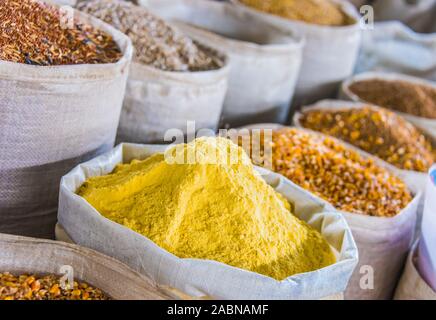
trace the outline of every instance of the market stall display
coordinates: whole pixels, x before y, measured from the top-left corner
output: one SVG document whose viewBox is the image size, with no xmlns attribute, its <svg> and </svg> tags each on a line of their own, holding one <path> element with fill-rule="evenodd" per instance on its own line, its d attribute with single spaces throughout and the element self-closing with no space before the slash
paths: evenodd
<svg viewBox="0 0 436 320">
<path fill-rule="evenodd" d="M 148 0 L 142 2 L 150 11 L 175 24 L 186 34 L 195 39 L 227 54 L 229 58 L 230 69 L 228 90 L 224 104 L 220 127 L 234 127 L 262 121 L 284 123 L 287 119 L 296 83 L 300 70 L 304 40 L 294 32 L 280 29 L 260 19 L 255 15 L 229 3 L 216 3 L 211 1 L 197 0 Z"/>
<path fill-rule="evenodd" d="M 370 300 L 436 300 L 435 212 L 436 158 L 436 35 L 431 33 L 436 7 L 436 0 L 226 0 L 0 0 L 0 300 L 146 300 L 151 299 L 216 300 L 325 300 L 347 299 Z"/>
<path fill-rule="evenodd" d="M 1 30 L 0 49 L 0 187 L 0 232 L 49 238 L 53 237 L 57 208 L 59 179 L 70 168 L 80 162 L 100 154 L 112 148 L 114 144 L 132 51 L 131 43 L 126 36 L 97 20 L 76 12 L 73 29 L 64 29 L 58 17 L 60 13 L 57 7 L 30 0 L 19 1 L 5 0 L 0 3 Z"/>
<path fill-rule="evenodd" d="M 164 142 L 166 131 L 170 129 L 179 129 L 186 133 L 186 121 L 195 121 L 198 128 L 217 130 L 222 110 L 223 103 L 227 88 L 227 81 L 229 69 L 226 56 L 211 48 L 193 40 L 174 27 L 151 13 L 145 8 L 120 0 L 92 0 L 77 3 L 77 8 L 98 18 L 108 23 L 129 36 L 135 49 L 134 62 L 131 66 L 127 89 L 121 116 L 117 140 L 121 142 Z"/>
<path fill-rule="evenodd" d="M 342 293 L 357 260 L 354 244 L 344 220 L 333 210 L 328 210 L 309 194 L 278 175 L 267 171 L 261 171 L 262 177 L 282 196 L 278 195 L 256 174 L 248 158 L 234 146 L 229 150 L 236 150 L 245 164 L 235 164 L 226 169 L 231 171 L 221 184 L 204 185 L 207 178 L 219 183 L 218 173 L 228 167 L 218 164 L 173 164 L 169 167 L 178 171 L 190 168 L 197 168 L 193 173 L 188 175 L 180 186 L 188 186 L 190 182 L 198 182 L 198 188 L 188 188 L 190 194 L 181 193 L 166 204 L 170 211 L 179 204 L 195 213 L 200 222 L 189 224 L 190 216 L 179 216 L 176 224 L 170 223 L 172 234 L 171 238 L 160 238 L 158 229 L 148 229 L 147 225 L 131 218 L 116 220 L 125 224 L 128 228 L 110 220 L 115 219 L 115 215 L 104 217 L 83 198 L 76 194 L 89 178 L 111 173 L 119 163 L 128 163 L 135 159 L 147 159 L 144 164 L 150 164 L 163 156 L 154 154 L 167 150 L 164 146 L 126 145 L 119 146 L 110 153 L 78 167 L 62 179 L 60 201 L 59 222 L 74 242 L 100 251 L 124 261 L 135 269 L 147 275 L 160 284 L 174 288 L 192 297 L 210 296 L 214 298 L 237 299 L 278 299 L 282 298 L 305 299 L 318 299 Z M 276 277 L 282 281 L 257 273 L 269 273 L 266 265 L 259 269 L 251 262 L 257 272 L 248 271 L 204 258 L 213 258 L 209 255 L 202 255 L 202 259 L 185 258 L 188 251 L 175 252 L 185 257 L 181 259 L 173 254 L 172 243 L 189 244 L 207 250 L 208 246 L 217 254 L 224 254 L 226 245 L 250 245 L 249 238 L 262 246 L 263 241 L 258 232 L 265 234 L 272 249 L 270 254 L 285 254 L 287 249 L 279 249 L 274 237 L 285 237 L 294 225 L 299 229 L 313 230 L 298 227 L 298 219 L 303 220 L 322 235 L 336 255 L 334 264 L 328 257 L 320 265 L 321 260 L 307 269 L 313 271 L 290 276 L 293 272 L 289 270 Z M 249 210 L 250 218 L 239 218 L 247 228 L 238 230 L 238 224 L 225 227 L 226 215 L 202 221 L 201 204 L 208 206 L 208 202 L 201 201 L 203 192 L 220 192 L 221 196 L 209 206 L 224 206 L 225 200 L 222 188 L 231 188 L 230 178 L 235 183 L 244 176 L 244 172 L 252 177 L 244 181 L 241 201 L 253 202 L 253 195 L 259 201 L 274 201 L 280 208 L 280 215 L 284 225 L 277 225 L 278 235 L 267 227 L 260 227 L 265 221 Z M 179 234 L 177 229 L 187 225 L 205 235 L 205 239 L 196 244 L 189 241 L 188 233 Z M 320 236 L 303 237 L 298 240 L 300 232 L 292 236 L 296 245 L 306 246 Z M 164 186 L 182 178 L 179 174 L 170 175 L 170 171 L 164 174 Z M 219 156 L 227 156 L 227 149 L 217 149 L 207 144 L 205 148 Z M 261 256 L 262 247 L 255 249 L 254 253 L 240 248 L 240 255 L 248 257 L 252 254 Z M 298 265 L 304 261 L 296 255 L 294 259 L 284 260 L 284 264 Z M 267 190 L 250 195 L 249 186 L 254 184 Z M 237 202 L 224 211 L 237 213 Z M 207 161 L 209 156 L 200 148 L 200 159 Z M 129 229 L 147 233 L 157 244 L 140 234 Z M 215 229 L 216 219 L 222 219 L 222 228 Z M 286 209 L 288 200 L 292 205 L 294 216 Z M 162 163 L 153 165 L 156 170 L 168 166 Z M 162 202 L 157 199 L 150 203 L 151 208 Z M 200 176 L 209 169 L 213 176 Z M 174 147 L 164 154 L 175 152 L 180 148 Z M 142 162 L 133 162 L 132 166 L 141 166 Z M 89 238 L 90 230 L 97 231 Z M 117 236 L 118 242 L 110 241 Z M 223 258 L 226 263 L 235 264 Z M 333 287 L 330 279 L 335 279 Z M 232 244 L 232 236 L 236 243 Z"/>
<path fill-rule="evenodd" d="M 414 189 L 396 176 L 397 172 L 395 168 L 332 137 L 304 129 L 283 127 L 273 131 L 272 142 L 272 163 L 265 162 L 261 156 L 255 163 L 269 168 L 281 174 L 318 197 L 341 212 L 349 224 L 359 250 L 359 263 L 352 276 L 345 293 L 345 299 L 389 299 L 393 296 L 394 290 L 404 262 L 413 240 L 418 205 L 421 195 L 419 191 L 413 196 L 410 189 Z M 368 288 L 361 286 L 362 270 L 367 273 L 372 271 L 373 281 Z M 261 145 L 259 150 L 264 150 L 265 145 Z M 368 265 L 371 271 L 365 271 Z"/>
</svg>

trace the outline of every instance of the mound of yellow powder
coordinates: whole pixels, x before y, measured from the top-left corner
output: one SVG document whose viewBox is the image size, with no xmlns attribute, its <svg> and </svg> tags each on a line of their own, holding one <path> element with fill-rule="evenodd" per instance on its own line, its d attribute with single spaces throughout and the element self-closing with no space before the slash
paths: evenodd
<svg viewBox="0 0 436 320">
<path fill-rule="evenodd" d="M 289 19 L 302 21 L 313 24 L 333 26 L 340 26 L 350 24 L 351 20 L 340 8 L 340 7 L 329 0 L 239 0 L 243 3 L 258 10 L 283 17 Z"/>
<path fill-rule="evenodd" d="M 122 224 L 147 237 L 163 248 L 181 258 L 194 258 L 215 260 L 233 266 L 263 274 L 280 280 L 297 273 L 308 272 L 327 266 L 335 262 L 335 258 L 329 246 L 320 233 L 290 213 L 290 204 L 258 175 L 244 151 L 229 140 L 221 138 L 199 138 L 190 144 L 175 146 L 164 154 L 156 154 L 142 161 L 135 160 L 128 164 L 121 164 L 109 175 L 91 178 L 83 184 L 77 193 L 82 196 L 104 216 L 118 223 Z M 178 146 L 182 155 L 196 154 L 198 161 L 191 161 L 192 164 L 176 164 L 164 155 L 175 155 Z"/>
</svg>

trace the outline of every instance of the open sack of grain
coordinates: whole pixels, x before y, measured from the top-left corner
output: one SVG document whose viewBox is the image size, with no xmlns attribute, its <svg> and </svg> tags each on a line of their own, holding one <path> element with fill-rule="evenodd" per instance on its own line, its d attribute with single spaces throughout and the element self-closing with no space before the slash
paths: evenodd
<svg viewBox="0 0 436 320">
<path fill-rule="evenodd" d="M 162 292 L 150 279 L 134 271 L 119 261 L 92 250 L 69 244 L 47 240 L 0 234 L 0 300 L 25 299 L 72 299 L 76 300 L 99 299 L 132 300 L 148 300 L 169 299 L 170 297 Z M 73 289 L 62 289 L 61 282 L 62 278 L 67 286 L 73 280 L 79 283 Z M 8 283 L 22 283 L 18 288 L 10 288 Z M 25 282 L 17 277 L 27 275 Z"/>
<path fill-rule="evenodd" d="M 339 0 L 324 1 L 302 0 L 263 1 L 247 0 L 232 0 L 235 4 L 259 17 L 265 21 L 285 30 L 295 32 L 305 38 L 305 46 L 303 52 L 303 61 L 293 101 L 293 106 L 300 106 L 304 104 L 311 103 L 323 98 L 334 97 L 338 84 L 353 73 L 361 40 L 360 29 L 358 21 L 360 17 L 353 5 L 347 1 Z"/>
<path fill-rule="evenodd" d="M 415 244 L 409 254 L 406 265 L 396 290 L 394 300 L 436 300 L 436 293 L 426 282 L 422 277 L 417 268 L 417 258 L 418 248 L 417 244 Z"/>
<path fill-rule="evenodd" d="M 63 28 L 58 9 L 30 0 L 21 1 L 5 0 L 0 3 L 0 19 L 6 26 L 10 18 L 12 27 L 0 30 L 6 33 L 0 45 L 0 184 L 0 232 L 40 237 L 53 237 L 58 200 L 59 180 L 72 166 L 110 150 L 114 145 L 132 52 L 131 42 L 126 36 L 98 20 L 73 10 L 72 28 Z"/>
<path fill-rule="evenodd" d="M 194 298 L 209 297 L 220 299 L 319 299 L 342 294 L 357 261 L 357 251 L 348 227 L 340 214 L 326 209 L 322 203 L 283 177 L 260 168 L 257 174 L 248 157 L 227 139 L 203 138 L 182 147 L 182 152 L 198 146 L 198 160 L 207 162 L 190 164 L 168 164 L 168 155 L 172 156 L 179 147 L 167 149 L 163 146 L 122 144 L 110 152 L 75 168 L 61 180 L 59 223 L 74 242 L 115 257 L 162 285 Z M 111 187 L 106 191 L 118 193 L 109 196 L 113 210 L 103 204 L 106 200 L 94 202 L 93 190 L 99 179 L 104 184 L 119 175 L 129 177 L 127 184 Z M 227 157 L 227 148 L 238 153 L 243 162 L 233 166 L 209 164 L 210 151 L 216 151 L 218 158 Z M 218 141 L 219 148 L 215 149 L 212 141 Z M 123 192 L 135 192 L 136 197 Z M 145 159 L 129 164 L 134 159 Z M 131 206 L 126 203 L 133 199 Z"/>
<path fill-rule="evenodd" d="M 302 60 L 303 40 L 293 32 L 276 27 L 267 22 L 250 12 L 228 3 L 198 0 L 184 0 L 180 1 L 166 0 L 142 1 L 146 7 L 161 17 L 176 24 L 179 29 L 195 40 L 228 54 L 230 66 L 229 84 L 224 106 L 221 122 L 221 127 L 229 126 L 233 127 L 261 121 L 284 123 L 287 118 Z"/>
<path fill-rule="evenodd" d="M 195 121 L 197 128 L 217 129 L 227 88 L 227 81 L 229 69 L 227 57 L 219 52 L 199 42 L 193 40 L 160 18 L 150 13 L 147 9 L 122 0 L 92 0 L 78 3 L 77 8 L 109 23 L 116 28 L 128 35 L 131 39 L 135 50 L 122 111 L 117 139 L 121 142 L 163 142 L 167 129 L 177 129 L 187 132 L 186 121 Z"/>
<path fill-rule="evenodd" d="M 423 130 L 432 137 L 436 139 L 436 83 L 418 78 L 401 74 L 376 72 L 369 72 L 356 75 L 343 82 L 340 89 L 340 98 L 347 100 L 370 103 L 393 110 L 394 111 L 409 121 L 417 127 Z"/>
<path fill-rule="evenodd" d="M 254 159 L 257 164 L 270 167 L 274 170 L 310 192 L 330 210 L 339 210 L 347 220 L 359 250 L 359 262 L 349 282 L 344 299 L 391 299 L 407 255 L 413 240 L 417 210 L 421 193 L 415 190 L 413 185 L 406 184 L 395 176 L 401 176 L 395 168 L 386 163 L 334 138 L 304 128 L 282 127 L 273 129 L 272 163 Z"/>
<path fill-rule="evenodd" d="M 415 32 L 403 24 L 397 21 L 390 21 L 376 23 L 373 29 L 369 29 L 362 32 L 362 45 L 356 67 L 356 73 L 369 72 L 367 71 L 380 72 L 393 72 L 400 73 L 436 81 L 436 34 L 420 34 Z"/>
</svg>

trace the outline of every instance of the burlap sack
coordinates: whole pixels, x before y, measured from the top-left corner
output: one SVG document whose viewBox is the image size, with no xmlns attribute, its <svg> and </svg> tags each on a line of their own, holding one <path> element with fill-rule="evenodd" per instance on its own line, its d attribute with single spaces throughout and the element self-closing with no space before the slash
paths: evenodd
<svg viewBox="0 0 436 320">
<path fill-rule="evenodd" d="M 417 244 L 415 244 L 409 254 L 406 265 L 399 283 L 395 293 L 395 300 L 436 300 L 436 293 L 423 279 L 419 273 L 416 267 L 417 257 Z"/>
<path fill-rule="evenodd" d="M 223 52 L 229 56 L 230 67 L 229 86 L 224 104 L 224 108 L 221 121 L 221 127 L 229 126 L 233 127 L 263 121 L 284 123 L 286 121 L 299 72 L 302 58 L 303 40 L 292 33 L 276 27 L 258 18 L 258 16 L 231 4 L 200 0 L 144 0 L 144 4 L 152 12 L 168 20 L 172 21 L 186 34 L 200 42 Z"/>
<path fill-rule="evenodd" d="M 371 71 L 376 72 L 395 72 L 401 74 L 405 74 L 434 81 L 436 81 L 436 34 L 418 34 L 400 22 L 396 21 L 389 21 L 376 23 L 373 29 L 369 29 L 362 32 L 362 45 L 356 67 L 355 73 L 359 73 Z"/>
<path fill-rule="evenodd" d="M 334 211 L 325 210 L 325 206 L 305 191 L 281 176 L 259 168 L 266 181 L 295 205 L 295 211 L 298 216 L 320 231 L 338 254 L 337 263 L 317 271 L 294 275 L 282 281 L 278 281 L 262 275 L 229 266 L 215 261 L 196 259 L 181 259 L 160 248 L 144 236 L 138 234 L 129 229 L 103 217 L 81 197 L 74 193 L 88 177 L 110 173 L 119 162 L 127 162 L 136 158 L 143 159 L 154 153 L 164 151 L 165 146 L 155 146 L 122 144 L 110 152 L 93 160 L 78 166 L 62 179 L 60 197 L 59 222 L 74 242 L 107 254 L 123 261 L 136 270 L 148 276 L 161 285 L 175 289 L 189 296 L 198 298 L 206 296 L 218 299 L 318 299 L 339 294 L 344 291 L 357 260 L 357 251 L 349 229 L 341 215 Z"/>
<path fill-rule="evenodd" d="M 418 215 L 422 217 L 422 195 L 425 188 L 426 174 L 410 171 L 400 170 L 378 158 L 371 155 L 345 142 L 338 140 L 351 149 L 357 152 L 364 157 L 373 159 L 377 165 L 384 167 L 404 181 L 415 196 L 411 203 L 397 215 L 391 218 L 378 217 L 359 215 L 347 212 L 342 212 L 350 227 L 359 250 L 359 263 L 353 274 L 345 294 L 345 299 L 391 299 L 402 269 L 415 235 L 419 230 L 417 222 Z M 361 108 L 363 104 L 332 100 L 325 100 L 303 108 L 302 112 L 312 109 L 327 109 Z M 370 266 L 373 271 L 373 289 L 369 286 L 360 287 L 361 279 L 366 273 L 366 266 Z M 296 127 L 303 128 L 300 122 L 302 113 L 295 113 L 293 121 Z"/>
<path fill-rule="evenodd" d="M 359 74 L 350 78 L 343 82 L 340 88 L 339 96 L 341 99 L 354 101 L 359 102 L 366 102 L 361 99 L 349 89 L 350 85 L 355 82 L 365 80 L 378 79 L 391 81 L 396 80 L 404 81 L 408 82 L 412 84 L 416 84 L 425 85 L 434 88 L 436 91 L 436 83 L 418 78 L 401 74 L 392 73 L 372 72 L 365 73 Z M 416 116 L 399 112 L 391 110 L 402 116 L 417 127 L 424 131 L 434 139 L 436 139 L 436 119 L 430 119 Z"/>
<path fill-rule="evenodd" d="M 113 299 L 120 300 L 152 300 L 169 299 L 170 297 L 164 293 L 149 279 L 116 260 L 94 251 L 74 245 L 53 241 L 0 234 L 0 272 L 9 272 L 16 275 L 24 273 L 40 275 L 51 274 L 66 275 L 59 269 L 63 266 L 72 266 L 74 280 L 84 281 L 100 289 Z"/>
<path fill-rule="evenodd" d="M 41 237 L 53 237 L 58 197 L 58 186 L 60 179 L 72 166 L 109 150 L 113 147 L 125 90 L 127 76 L 132 54 L 131 42 L 126 36 L 100 21 L 75 11 L 77 17 L 111 34 L 124 53 L 122 58 L 117 63 L 93 65 L 71 65 L 48 67 L 43 67 L 0 61 L 0 217 L 0 232 Z"/>
<path fill-rule="evenodd" d="M 237 0 L 232 0 L 235 4 L 256 15 L 261 19 L 285 30 L 295 32 L 305 38 L 306 42 L 303 52 L 303 61 L 293 101 L 293 106 L 300 106 L 304 104 L 311 103 L 323 98 L 333 97 L 336 93 L 338 85 L 343 80 L 352 75 L 357 57 L 360 44 L 360 28 L 358 22 L 360 18 L 355 7 L 347 1 L 343 0 L 332 0 L 340 5 L 343 11 L 355 21 L 355 23 L 347 26 L 334 27 L 309 24 L 304 22 L 291 20 L 252 9 L 242 4 Z"/>
</svg>

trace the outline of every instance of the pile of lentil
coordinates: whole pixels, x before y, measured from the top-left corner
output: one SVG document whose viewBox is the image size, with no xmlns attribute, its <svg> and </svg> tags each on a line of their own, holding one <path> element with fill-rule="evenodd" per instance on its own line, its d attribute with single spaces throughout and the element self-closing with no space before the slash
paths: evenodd
<svg viewBox="0 0 436 320">
<path fill-rule="evenodd" d="M 86 283 L 82 282 L 74 282 L 73 288 L 69 289 L 62 289 L 60 283 L 60 277 L 53 275 L 48 275 L 40 277 L 33 275 L 24 274 L 16 276 L 6 272 L 4 273 L 0 273 L 0 300 L 109 300 L 109 297 L 103 293 L 100 289 L 94 288 Z"/>
<path fill-rule="evenodd" d="M 335 137 L 343 140 L 388 162 L 401 169 L 425 172 L 429 169 L 435 159 L 431 144 L 422 133 L 417 130 L 413 125 L 394 113 L 382 108 L 370 106 L 360 108 L 350 108 L 343 110 L 331 111 L 333 110 L 311 110 L 303 113 L 300 121 L 303 127 L 318 131 Z"/>
<path fill-rule="evenodd" d="M 243 3 L 258 10 L 283 17 L 289 19 L 302 21 L 313 24 L 332 26 L 340 26 L 350 24 L 352 19 L 345 14 L 338 5 L 328 0 L 239 0 Z"/>
<path fill-rule="evenodd" d="M 421 117 L 436 119 L 436 89 L 429 86 L 411 83 L 406 81 L 374 79 L 368 80 L 356 81 L 350 85 L 349 90 L 356 95 L 362 100 L 383 107 L 397 111 Z"/>
<path fill-rule="evenodd" d="M 276 172 L 281 174 L 297 184 L 327 201 L 340 210 L 358 214 L 383 217 L 391 217 L 397 215 L 412 199 L 410 192 L 404 183 L 385 169 L 378 166 L 370 159 L 366 159 L 334 139 L 317 133 L 295 128 L 284 128 L 273 132 L 272 141 L 272 164 L 262 161 L 255 164 L 270 167 Z M 261 139 L 261 150 L 266 147 Z"/>
<path fill-rule="evenodd" d="M 82 11 L 92 15 L 110 24 L 130 37 L 135 49 L 134 61 L 151 66 L 166 71 L 202 71 L 218 69 L 224 65 L 223 59 L 213 50 L 203 46 L 184 35 L 175 28 L 169 25 L 163 20 L 153 15 L 146 9 L 131 3 L 120 0 L 91 0 L 78 3 L 77 8 Z"/>
<path fill-rule="evenodd" d="M 0 5 L 0 60 L 41 66 L 56 65 L 85 64 L 113 63 L 119 60 L 122 54 L 119 48 L 110 35 L 75 19 L 73 28 L 65 28 L 61 23 L 61 15 L 59 10 L 55 7 L 36 0 L 1 0 Z"/>
</svg>

